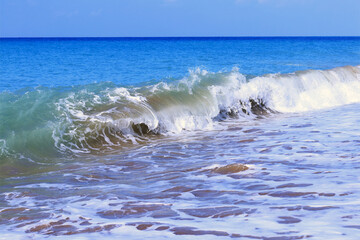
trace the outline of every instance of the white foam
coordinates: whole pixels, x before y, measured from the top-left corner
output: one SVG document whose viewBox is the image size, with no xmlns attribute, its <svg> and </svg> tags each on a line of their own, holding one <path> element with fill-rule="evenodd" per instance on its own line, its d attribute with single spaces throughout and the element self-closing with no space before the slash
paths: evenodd
<svg viewBox="0 0 360 240">
<path fill-rule="evenodd" d="M 102 92 L 102 96 L 86 91 L 80 93 L 86 95 L 85 100 L 75 94 L 71 94 L 66 98 L 58 102 L 58 107 L 61 111 L 64 124 L 60 125 L 54 130 L 53 137 L 58 148 L 78 152 L 87 152 L 98 149 L 91 143 L 101 138 L 101 147 L 106 148 L 111 148 L 123 142 L 137 143 L 140 139 L 133 128 L 134 124 L 145 124 L 148 130 L 158 133 L 167 134 L 177 134 L 184 131 L 207 130 L 216 128 L 218 124 L 215 120 L 223 113 L 236 114 L 240 117 L 252 119 L 256 116 L 251 111 L 254 101 L 260 105 L 264 104 L 266 108 L 279 112 L 300 112 L 316 110 L 360 102 L 360 66 L 348 66 L 327 70 L 311 70 L 287 74 L 272 74 L 258 77 L 248 80 L 235 67 L 230 73 L 211 73 L 200 69 L 190 72 L 189 76 L 176 82 L 168 83 L 161 83 L 139 89 L 135 88 L 129 89 L 123 88 L 107 89 Z M 71 139 L 72 141 L 63 141 L 63 139 Z"/>
<path fill-rule="evenodd" d="M 290 74 L 281 75 L 277 74 L 259 77 L 253 79 L 247 83 L 242 85 L 238 93 L 239 98 L 245 100 L 250 98 L 255 99 L 262 99 L 266 102 L 267 106 L 274 110 L 281 112 L 301 112 L 322 109 L 360 102 L 360 66 L 355 67 L 347 66 L 324 71 L 318 70 L 312 70 Z"/>
</svg>

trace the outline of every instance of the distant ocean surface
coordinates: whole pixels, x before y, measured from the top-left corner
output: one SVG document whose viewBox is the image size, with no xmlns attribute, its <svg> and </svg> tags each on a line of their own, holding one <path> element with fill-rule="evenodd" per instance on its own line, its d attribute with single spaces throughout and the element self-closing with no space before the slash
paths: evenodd
<svg viewBox="0 0 360 240">
<path fill-rule="evenodd" d="M 360 232 L 360 37 L 247 37 L 243 38 L 84 38 L 0 39 L 0 239 L 93 239 L 97 238 L 114 239 L 237 239 L 356 239 Z"/>
</svg>

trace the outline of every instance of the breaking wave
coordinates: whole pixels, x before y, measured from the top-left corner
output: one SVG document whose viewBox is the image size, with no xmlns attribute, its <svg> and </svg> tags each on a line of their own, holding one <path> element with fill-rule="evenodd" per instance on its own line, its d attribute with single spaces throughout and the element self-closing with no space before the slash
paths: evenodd
<svg viewBox="0 0 360 240">
<path fill-rule="evenodd" d="M 262 76 L 247 78 L 236 69 L 226 73 L 211 73 L 200 69 L 193 71 L 186 77 L 178 81 L 162 82 L 149 86 L 122 88 L 110 83 L 104 83 L 68 88 L 45 88 L 39 87 L 33 90 L 13 93 L 9 92 L 0 92 L 0 158 L 25 158 L 34 161 L 67 155 L 109 151 L 126 145 L 148 140 L 151 135 L 179 133 L 185 130 L 210 129 L 219 122 L 227 118 L 246 118 L 250 120 L 269 114 L 310 111 L 360 102 L 360 66 L 347 66 L 326 70 L 314 70 L 302 71 L 289 74 L 270 74 Z"/>
</svg>

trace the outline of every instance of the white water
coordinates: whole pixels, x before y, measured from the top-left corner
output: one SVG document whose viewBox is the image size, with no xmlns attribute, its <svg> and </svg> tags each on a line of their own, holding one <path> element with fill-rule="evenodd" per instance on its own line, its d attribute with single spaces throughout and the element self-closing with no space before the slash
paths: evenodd
<svg viewBox="0 0 360 240">
<path fill-rule="evenodd" d="M 143 145 L 108 156 L 97 156 L 92 159 L 69 163 L 61 169 L 45 174 L 5 180 L 8 187 L 0 196 L 2 204 L 0 209 L 4 226 L 0 233 L 3 239 L 29 236 L 37 239 L 50 238 L 94 239 L 100 237 L 106 239 L 122 238 L 139 239 L 228 239 L 241 236 L 245 239 L 264 239 L 268 237 L 281 237 L 285 239 L 356 239 L 359 233 L 360 199 L 359 171 L 360 167 L 360 105 L 357 103 L 323 110 L 303 113 L 275 115 L 269 118 L 247 121 L 240 119 L 233 119 L 218 123 L 223 130 L 196 131 L 153 140 L 150 144 Z M 219 167 L 242 163 L 248 168 L 238 172 L 216 171 Z"/>
<path fill-rule="evenodd" d="M 348 66 L 327 70 L 312 70 L 287 74 L 272 74 L 258 77 L 248 80 L 236 69 L 229 73 L 209 73 L 203 70 L 192 71 L 189 76 L 179 81 L 171 83 L 161 83 L 147 87 L 128 89 L 123 88 L 107 89 L 101 92 L 100 96 L 94 93 L 84 90 L 77 94 L 73 93 L 66 98 L 60 99 L 57 105 L 62 117 L 53 133 L 53 138 L 57 147 L 62 151 L 83 152 L 88 153 L 93 151 L 116 148 L 123 145 L 127 142 L 136 143 L 143 140 L 132 128 L 133 124 L 145 124 L 149 131 L 166 135 L 173 134 L 178 134 L 184 131 L 205 130 L 217 129 L 220 125 L 217 120 L 223 118 L 227 118 L 229 113 L 239 118 L 251 120 L 256 117 L 251 101 L 262 104 L 261 108 L 267 111 L 274 111 L 282 113 L 293 113 L 324 109 L 354 103 L 360 102 L 360 66 Z M 92 141 L 101 142 L 100 147 L 95 145 Z"/>
<path fill-rule="evenodd" d="M 360 102 L 360 66 L 353 67 L 347 66 L 324 71 L 318 70 L 312 70 L 283 75 L 272 75 L 254 78 L 248 83 L 241 86 L 238 95 L 244 98 L 257 98 L 264 99 L 270 108 L 283 113 L 294 112 L 300 112 L 323 109 L 348 104 Z"/>
</svg>

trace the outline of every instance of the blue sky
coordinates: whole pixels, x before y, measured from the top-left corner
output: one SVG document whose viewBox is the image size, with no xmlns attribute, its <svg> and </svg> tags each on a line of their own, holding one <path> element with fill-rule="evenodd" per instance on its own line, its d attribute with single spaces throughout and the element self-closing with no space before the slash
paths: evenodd
<svg viewBox="0 0 360 240">
<path fill-rule="evenodd" d="M 168 36 L 360 36 L 360 0 L 0 0 L 0 37 L 135 37 Z"/>
</svg>

